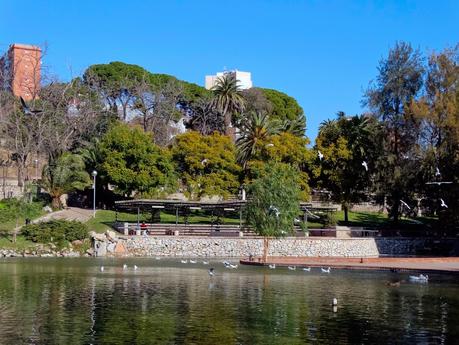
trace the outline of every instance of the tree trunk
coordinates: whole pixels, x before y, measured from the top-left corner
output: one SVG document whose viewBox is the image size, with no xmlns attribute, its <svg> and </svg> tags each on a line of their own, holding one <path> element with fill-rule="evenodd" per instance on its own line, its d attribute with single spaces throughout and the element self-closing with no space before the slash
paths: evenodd
<svg viewBox="0 0 459 345">
<path fill-rule="evenodd" d="M 348 204 L 343 204 L 344 216 L 344 220 L 346 224 L 349 222 L 348 214 L 349 208 L 347 205 Z"/>
<path fill-rule="evenodd" d="M 17 163 L 18 173 L 18 187 L 20 187 L 22 191 L 22 188 L 24 185 L 24 176 L 25 166 L 25 162 L 19 161 L 19 159 Z"/>
<path fill-rule="evenodd" d="M 53 195 L 51 204 L 53 209 L 61 209 L 61 205 L 60 196 L 54 196 Z"/>
</svg>

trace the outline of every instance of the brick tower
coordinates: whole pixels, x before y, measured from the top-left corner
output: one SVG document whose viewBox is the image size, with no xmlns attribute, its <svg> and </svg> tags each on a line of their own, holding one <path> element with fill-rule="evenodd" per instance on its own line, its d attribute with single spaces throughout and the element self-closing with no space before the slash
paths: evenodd
<svg viewBox="0 0 459 345">
<path fill-rule="evenodd" d="M 12 44 L 5 55 L 0 60 L 0 85 L 2 88 L 9 89 L 17 97 L 21 96 L 25 100 L 29 100 L 34 99 L 37 95 L 40 87 L 41 67 L 41 49 L 36 46 L 20 44 Z"/>
</svg>

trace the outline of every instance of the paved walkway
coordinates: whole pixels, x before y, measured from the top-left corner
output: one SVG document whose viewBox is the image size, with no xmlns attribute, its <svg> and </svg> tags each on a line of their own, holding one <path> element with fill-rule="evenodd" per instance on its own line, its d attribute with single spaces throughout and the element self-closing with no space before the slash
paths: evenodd
<svg viewBox="0 0 459 345">
<path fill-rule="evenodd" d="M 279 266 L 317 267 L 331 267 L 337 269 L 386 270 L 409 271 L 416 271 L 451 272 L 455 272 L 459 273 L 459 257 L 446 257 L 424 258 L 415 257 L 405 258 L 387 258 L 383 257 L 379 258 L 336 258 L 314 257 L 269 257 L 266 264 L 259 262 L 260 258 L 256 258 L 252 261 L 247 260 L 241 260 L 240 263 L 250 265 L 262 265 L 275 264 Z"/>
<path fill-rule="evenodd" d="M 36 219 L 32 221 L 34 223 L 52 220 L 63 220 L 61 219 L 70 220 L 74 220 L 79 221 L 84 223 L 88 221 L 93 215 L 93 210 L 89 209 L 85 209 L 73 207 L 70 207 L 59 211 L 53 212 Z"/>
</svg>

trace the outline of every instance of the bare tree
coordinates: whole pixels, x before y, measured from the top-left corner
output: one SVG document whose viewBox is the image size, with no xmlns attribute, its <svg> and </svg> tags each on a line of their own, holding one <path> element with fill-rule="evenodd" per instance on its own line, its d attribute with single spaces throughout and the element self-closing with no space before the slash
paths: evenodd
<svg viewBox="0 0 459 345">
<path fill-rule="evenodd" d="M 133 109 L 138 116 L 141 117 L 144 130 L 152 132 L 156 144 L 163 146 L 167 145 L 173 135 L 173 123 L 181 120 L 184 114 L 180 106 L 183 95 L 183 88 L 177 81 L 173 80 L 168 81 L 164 86 L 156 89 L 151 86 L 147 80 L 143 80 L 138 83 L 134 89 L 135 101 Z"/>
<path fill-rule="evenodd" d="M 220 111 L 214 107 L 210 98 L 203 98 L 199 100 L 192 106 L 191 111 L 192 115 L 191 126 L 193 129 L 198 131 L 204 135 L 209 135 L 216 131 L 224 134 L 225 130 L 224 118 Z"/>
</svg>

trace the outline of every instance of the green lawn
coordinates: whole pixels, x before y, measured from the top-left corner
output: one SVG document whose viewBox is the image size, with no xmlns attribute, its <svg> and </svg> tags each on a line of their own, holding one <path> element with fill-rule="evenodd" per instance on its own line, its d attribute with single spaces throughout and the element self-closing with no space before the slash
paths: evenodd
<svg viewBox="0 0 459 345">
<path fill-rule="evenodd" d="M 372 228 L 386 228 L 391 227 L 391 223 L 386 214 L 371 212 L 349 212 L 349 223 L 344 223 L 344 212 L 339 210 L 336 214 L 336 219 L 339 225 L 345 225 Z M 115 220 L 115 211 L 107 210 L 99 210 L 96 214 L 96 218 L 92 219 L 87 222 L 90 231 L 103 232 L 110 228 Z M 435 218 L 420 217 L 415 219 L 402 218 L 399 223 L 398 227 L 402 228 L 407 227 L 416 227 L 426 224 L 435 224 L 436 220 Z M 206 215 L 201 212 L 196 212 L 189 216 L 188 222 L 191 224 L 211 224 L 211 217 Z M 118 214 L 118 221 L 123 222 L 137 222 L 137 214 L 120 212 Z M 175 215 L 163 212 L 161 212 L 161 223 L 175 223 L 176 219 Z M 222 224 L 239 224 L 239 218 L 234 215 L 234 218 L 221 218 Z M 323 228 L 323 224 L 312 220 L 308 222 L 308 229 L 318 229 Z M 140 214 L 140 221 L 150 222 L 150 214 Z M 184 224 L 184 216 L 179 216 L 179 223 Z"/>
<path fill-rule="evenodd" d="M 90 220 L 86 223 L 88 226 L 90 231 L 103 232 L 111 228 L 112 223 L 115 221 L 115 211 L 109 210 L 98 210 L 96 213 L 96 217 Z M 206 216 L 197 212 L 189 216 L 188 221 L 189 224 L 210 224 L 211 220 L 210 216 Z M 122 212 L 118 212 L 118 222 L 137 222 L 137 214 Z M 176 216 L 172 214 L 161 212 L 161 223 L 165 223 L 174 224 L 176 221 Z M 239 224 L 239 218 L 221 218 L 222 224 Z M 150 222 L 150 215 L 140 213 L 140 221 Z M 179 223 L 183 224 L 185 220 L 183 216 L 179 216 Z"/>
<path fill-rule="evenodd" d="M 349 222 L 346 224 L 344 221 L 344 211 L 338 211 L 336 215 L 337 220 L 339 225 L 345 225 L 363 227 L 385 228 L 393 226 L 391 221 L 386 214 L 374 212 L 349 212 Z M 418 217 L 413 219 L 411 218 L 401 218 L 397 227 L 401 228 L 406 227 L 414 227 L 418 226 L 427 225 L 433 226 L 437 223 L 437 218 L 431 217 Z"/>
<path fill-rule="evenodd" d="M 45 214 L 45 213 L 42 209 L 44 203 L 38 202 L 27 203 L 13 199 L 9 199 L 0 201 L 0 233 L 8 232 L 12 232 L 16 226 L 20 226 L 25 224 L 25 218 L 35 219 Z"/>
<path fill-rule="evenodd" d="M 33 242 L 25 239 L 23 235 L 18 235 L 16 239 L 16 243 L 12 243 L 12 237 L 10 236 L 7 237 L 3 236 L 0 237 L 0 248 L 3 249 L 10 249 L 17 250 L 21 251 L 35 246 L 36 244 Z"/>
</svg>

